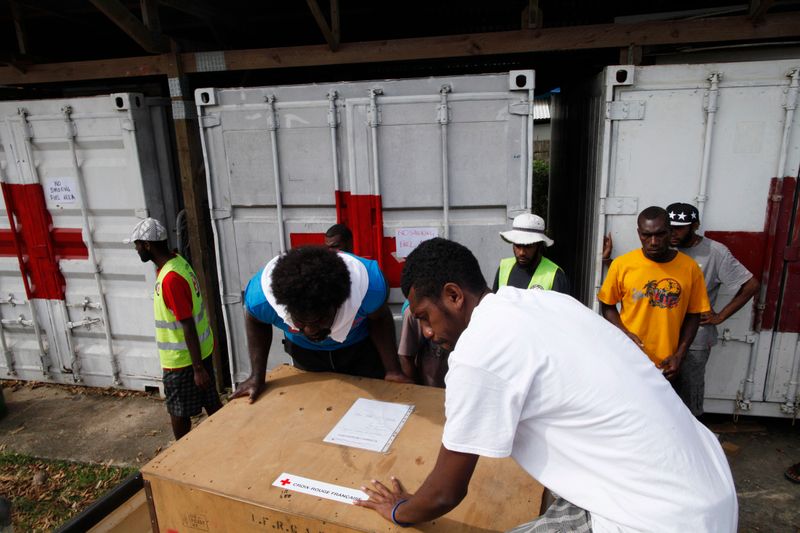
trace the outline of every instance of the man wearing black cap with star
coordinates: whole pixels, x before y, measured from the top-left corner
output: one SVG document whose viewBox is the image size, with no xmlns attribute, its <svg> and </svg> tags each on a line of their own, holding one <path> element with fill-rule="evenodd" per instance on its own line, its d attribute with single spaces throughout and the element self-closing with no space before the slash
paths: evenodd
<svg viewBox="0 0 800 533">
<path fill-rule="evenodd" d="M 732 254 L 726 246 L 696 233 L 700 223 L 698 210 L 695 206 L 685 203 L 672 203 L 667 208 L 671 230 L 671 245 L 695 260 L 703 272 L 709 298 L 712 308 L 710 312 L 701 314 L 701 325 L 682 364 L 680 373 L 677 379 L 676 388 L 682 399 L 694 415 L 699 417 L 703 412 L 705 366 L 708 360 L 711 347 L 717 343 L 717 325 L 724 321 L 745 305 L 759 291 L 760 283 Z M 739 288 L 732 300 L 717 313 L 714 309 L 720 285 Z"/>
</svg>

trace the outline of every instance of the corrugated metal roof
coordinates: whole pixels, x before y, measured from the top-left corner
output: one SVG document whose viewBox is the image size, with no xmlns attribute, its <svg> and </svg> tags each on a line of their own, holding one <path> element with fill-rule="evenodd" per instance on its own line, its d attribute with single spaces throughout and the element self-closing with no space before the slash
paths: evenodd
<svg viewBox="0 0 800 533">
<path fill-rule="evenodd" d="M 551 117 L 550 112 L 550 98 L 549 97 L 545 98 L 538 98 L 534 99 L 534 120 L 550 120 Z"/>
</svg>

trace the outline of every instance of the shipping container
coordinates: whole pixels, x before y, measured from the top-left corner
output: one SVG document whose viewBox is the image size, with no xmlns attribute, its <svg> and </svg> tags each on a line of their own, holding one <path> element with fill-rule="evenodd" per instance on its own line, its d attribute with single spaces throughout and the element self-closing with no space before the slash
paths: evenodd
<svg viewBox="0 0 800 533">
<path fill-rule="evenodd" d="M 403 299 L 398 282 L 405 254 L 422 239 L 436 235 L 459 240 L 474 251 L 490 283 L 501 257 L 511 255 L 510 246 L 500 240 L 498 232 L 508 228 L 513 217 L 531 207 L 534 71 L 513 71 L 506 74 L 274 87 L 198 89 L 195 94 L 209 186 L 209 199 L 217 253 L 220 288 L 229 345 L 231 377 L 235 384 L 247 378 L 250 368 L 243 323 L 242 291 L 249 279 L 274 256 L 296 245 L 324 242 L 324 231 L 338 221 L 353 229 L 355 254 L 378 260 L 392 288 L 389 301 L 397 312 Z M 282 335 L 273 335 L 269 368 L 288 360 L 281 346 Z"/>
<path fill-rule="evenodd" d="M 697 205 L 701 220 L 700 232 L 724 244 L 763 283 L 760 296 L 718 327 L 720 338 L 707 365 L 705 410 L 711 412 L 793 417 L 797 415 L 800 366 L 800 271 L 797 176 L 800 165 L 800 121 L 796 112 L 800 74 L 800 59 L 709 64 L 607 67 L 598 78 L 576 87 L 567 87 L 554 97 L 550 219 L 554 237 L 563 244 L 557 259 L 574 278 L 575 295 L 597 309 L 596 294 L 605 274 L 601 260 L 603 234 L 612 233 L 615 257 L 640 246 L 636 232 L 636 214 L 650 205 L 664 206 L 681 201 Z M 738 286 L 722 289 L 716 304 L 717 311 L 736 293 Z"/>
<path fill-rule="evenodd" d="M 173 171 L 165 102 L 148 99 L 137 93 L 121 93 L 96 97 L 0 102 L 0 177 L 4 201 L 0 223 L 0 358 L 0 377 L 95 386 L 118 386 L 132 389 L 161 388 L 161 373 L 154 338 L 152 304 L 155 272 L 152 264 L 142 263 L 131 245 L 121 243 L 140 219 L 151 216 L 161 219 L 173 235 L 178 202 Z"/>
</svg>

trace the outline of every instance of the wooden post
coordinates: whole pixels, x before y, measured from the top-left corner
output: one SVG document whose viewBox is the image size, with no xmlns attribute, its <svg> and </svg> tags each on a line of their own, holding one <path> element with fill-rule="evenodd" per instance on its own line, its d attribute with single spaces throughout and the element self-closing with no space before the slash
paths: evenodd
<svg viewBox="0 0 800 533">
<path fill-rule="evenodd" d="M 224 380 L 222 360 L 223 353 L 227 358 L 227 345 L 223 323 L 215 254 L 208 204 L 206 180 L 199 128 L 195 107 L 191 94 L 187 94 L 188 85 L 181 61 L 181 56 L 173 46 L 173 50 L 167 63 L 168 78 L 172 103 L 174 132 L 179 165 L 180 179 L 189 236 L 192 265 L 200 281 L 201 289 L 208 313 L 216 345 L 213 355 L 213 360 L 218 390 L 221 390 Z"/>
<path fill-rule="evenodd" d="M 620 57 L 619 64 L 624 65 L 641 65 L 643 56 L 642 46 L 630 44 L 628 47 L 620 48 Z"/>
</svg>

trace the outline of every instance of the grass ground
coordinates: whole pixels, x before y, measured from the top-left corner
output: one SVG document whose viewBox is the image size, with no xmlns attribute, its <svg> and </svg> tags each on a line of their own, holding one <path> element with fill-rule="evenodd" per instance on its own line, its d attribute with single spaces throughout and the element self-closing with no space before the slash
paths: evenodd
<svg viewBox="0 0 800 533">
<path fill-rule="evenodd" d="M 0 494 L 12 501 L 12 512 L 14 531 L 50 531 L 83 510 L 136 469 L 39 459 L 34 457 L 0 451 Z"/>
</svg>

